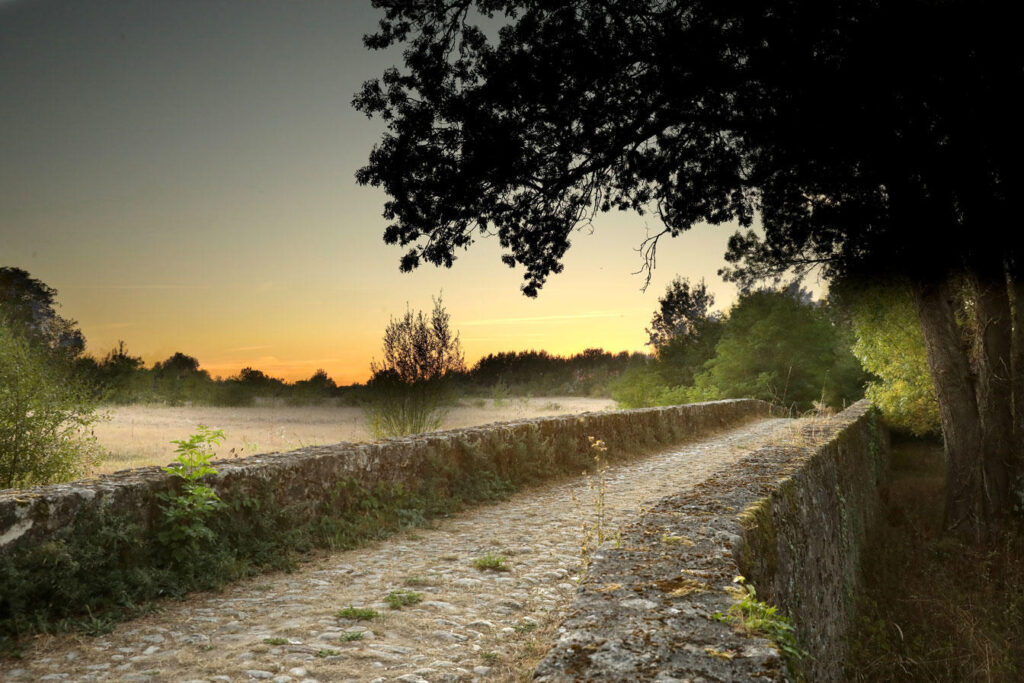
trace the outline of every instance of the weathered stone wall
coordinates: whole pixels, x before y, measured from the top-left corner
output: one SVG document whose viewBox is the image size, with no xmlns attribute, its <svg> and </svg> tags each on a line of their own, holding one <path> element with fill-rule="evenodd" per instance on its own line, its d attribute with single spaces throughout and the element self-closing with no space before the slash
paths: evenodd
<svg viewBox="0 0 1024 683">
<path fill-rule="evenodd" d="M 769 406 L 760 400 L 731 400 L 662 408 L 614 411 L 516 421 L 364 444 L 344 443 L 214 462 L 220 471 L 208 480 L 224 499 L 254 499 L 308 517 L 324 513 L 347 514 L 344 498 L 354 488 L 364 491 L 400 491 L 407 496 L 429 496 L 434 504 L 448 496 L 454 506 L 481 497 L 476 480 L 485 472 L 492 482 L 509 487 L 580 469 L 579 461 L 589 462 L 589 436 L 602 439 L 610 446 L 609 456 L 621 458 L 658 444 L 670 443 L 768 414 Z M 85 510 L 102 510 L 105 515 L 130 519 L 144 529 L 154 529 L 160 517 L 158 494 L 171 491 L 176 482 L 157 467 L 147 467 L 65 484 L 0 491 L 0 556 L 43 543 L 67 527 Z"/>
<path fill-rule="evenodd" d="M 887 436 L 871 406 L 863 400 L 833 418 L 809 424 L 782 443 L 757 450 L 739 465 L 680 495 L 666 498 L 622 532 L 618 547 L 599 549 L 553 647 L 536 672 L 541 681 L 683 681 L 785 680 L 794 675 L 817 681 L 840 680 L 846 653 L 844 636 L 853 620 L 852 598 L 856 591 L 860 550 L 879 508 L 878 485 L 886 470 Z M 812 655 L 795 661 L 791 673 L 775 643 L 715 616 L 727 614 L 745 593 L 733 579 L 741 575 L 756 588 L 758 599 L 777 606 L 795 622 L 799 644 Z"/>
</svg>

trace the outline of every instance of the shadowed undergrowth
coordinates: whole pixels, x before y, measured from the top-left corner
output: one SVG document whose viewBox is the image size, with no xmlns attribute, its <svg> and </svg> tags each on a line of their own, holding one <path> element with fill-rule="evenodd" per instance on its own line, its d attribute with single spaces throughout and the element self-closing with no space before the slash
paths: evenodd
<svg viewBox="0 0 1024 683">
<path fill-rule="evenodd" d="M 847 668 L 847 679 L 859 681 L 1007 681 L 1024 679 L 1024 533 L 1007 534 L 984 549 L 971 547 L 942 534 L 944 477 L 941 446 L 925 442 L 894 443 L 892 478 L 886 496 L 885 517 L 864 556 L 865 583 L 859 606 L 860 616 L 857 631 L 851 636 L 851 658 Z"/>
</svg>

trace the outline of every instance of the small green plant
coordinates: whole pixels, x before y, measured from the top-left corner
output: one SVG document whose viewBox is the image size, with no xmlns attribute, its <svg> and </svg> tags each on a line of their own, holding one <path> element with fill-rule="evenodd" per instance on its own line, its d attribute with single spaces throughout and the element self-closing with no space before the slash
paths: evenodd
<svg viewBox="0 0 1024 683">
<path fill-rule="evenodd" d="M 401 609 L 402 607 L 416 604 L 422 601 L 423 597 L 423 593 L 404 590 L 396 590 L 388 593 L 384 600 L 391 609 Z"/>
<path fill-rule="evenodd" d="M 373 619 L 379 616 L 379 612 L 371 608 L 358 608 L 351 605 L 338 611 L 335 615 L 337 618 L 364 621 Z"/>
<path fill-rule="evenodd" d="M 485 651 L 480 653 L 485 662 L 492 663 L 496 662 L 499 658 L 499 654 L 495 652 L 491 651 Z"/>
<path fill-rule="evenodd" d="M 530 621 L 523 621 L 513 627 L 516 632 L 520 634 L 527 634 L 532 632 L 536 630 L 538 626 L 536 622 Z"/>
<path fill-rule="evenodd" d="M 506 563 L 506 558 L 501 555 L 488 552 L 488 553 L 473 560 L 473 566 L 477 569 L 483 571 L 510 571 L 510 567 Z"/>
<path fill-rule="evenodd" d="M 755 587 L 742 576 L 737 576 L 733 581 L 741 587 L 738 592 L 742 594 L 739 602 L 732 605 L 727 613 L 716 612 L 712 615 L 717 620 L 732 624 L 745 632 L 764 636 L 772 640 L 787 660 L 798 661 L 808 656 L 808 652 L 802 648 L 797 640 L 795 630 L 790 620 L 778 613 L 778 608 L 757 599 Z"/>
<path fill-rule="evenodd" d="M 314 655 L 319 658 L 325 658 L 333 656 L 337 656 L 341 654 L 341 652 L 333 649 L 326 648 L 320 650 Z"/>
<path fill-rule="evenodd" d="M 203 547 L 215 541 L 215 534 L 207 524 L 207 519 L 224 504 L 213 489 L 201 483 L 203 477 L 218 472 L 209 462 L 214 454 L 213 448 L 220 445 L 224 438 L 224 431 L 199 425 L 195 433 L 185 440 L 177 440 L 170 442 L 177 445 L 175 462 L 162 470 L 166 473 L 183 481 L 180 493 L 168 493 L 158 494 L 165 504 L 161 506 L 164 524 L 158 535 L 159 540 L 169 547 L 174 561 L 183 562 L 195 556 Z"/>
<path fill-rule="evenodd" d="M 287 638 L 275 637 L 269 637 L 263 639 L 263 643 L 269 645 L 276 646 L 289 644 Z"/>
<path fill-rule="evenodd" d="M 339 639 L 339 641 L 344 642 L 350 642 L 362 640 L 364 637 L 365 631 L 355 631 L 344 633 Z"/>
</svg>

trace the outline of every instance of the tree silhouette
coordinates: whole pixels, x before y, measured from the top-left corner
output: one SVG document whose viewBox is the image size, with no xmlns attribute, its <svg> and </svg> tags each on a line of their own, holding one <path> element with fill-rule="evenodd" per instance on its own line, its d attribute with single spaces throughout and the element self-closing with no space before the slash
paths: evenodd
<svg viewBox="0 0 1024 683">
<path fill-rule="evenodd" d="M 409 308 L 401 318 L 392 318 L 386 328 L 383 343 L 383 359 L 381 363 L 371 362 L 371 372 L 375 375 L 393 374 L 399 381 L 409 384 L 440 379 L 452 373 L 465 371 L 464 357 L 457 331 L 453 331 L 450 324 L 450 317 L 443 305 L 442 297 L 434 300 L 434 307 L 429 318 L 421 311 L 414 313 Z"/>
<path fill-rule="evenodd" d="M 722 316 L 713 314 L 710 309 L 714 302 L 714 296 L 708 291 L 704 280 L 692 287 L 687 279 L 676 276 L 667 287 L 666 292 L 659 300 L 659 308 L 652 318 L 651 327 L 645 331 L 649 336 L 648 344 L 657 347 L 662 346 L 678 336 L 689 336 L 695 334 L 700 326 L 710 318 L 718 318 Z"/>
<path fill-rule="evenodd" d="M 55 311 L 57 291 L 20 268 L 4 267 L 0 269 L 0 313 L 7 321 L 13 330 L 23 335 L 37 347 L 42 347 L 68 360 L 72 360 L 84 352 L 85 340 L 75 321 L 60 317 Z"/>
<path fill-rule="evenodd" d="M 525 267 L 523 292 L 534 297 L 549 274 L 559 272 L 573 230 L 612 208 L 656 213 L 664 227 L 644 244 L 647 263 L 652 266 L 660 237 L 678 235 L 700 221 L 716 224 L 732 220 L 749 227 L 758 214 L 764 233 L 739 232 L 730 240 L 728 276 L 745 283 L 818 267 L 831 281 L 900 273 L 913 285 L 940 407 L 949 471 L 947 526 L 980 537 L 1013 508 L 1015 482 L 1024 470 L 1024 307 L 1010 304 L 1024 299 L 1021 246 L 1014 213 L 1024 136 L 1007 94 L 1024 90 L 1024 53 L 1015 48 L 1020 9 L 1012 3 L 855 0 L 842 3 L 778 0 L 763 3 L 644 0 L 551 3 L 479 0 L 399 4 L 374 0 L 385 12 L 379 31 L 364 40 L 371 49 L 404 44 L 405 66 L 366 83 L 353 102 L 358 109 L 386 120 L 389 129 L 356 179 L 387 191 L 385 241 L 408 247 L 400 267 L 411 270 L 423 261 L 446 266 L 478 235 L 496 233 L 509 266 Z M 955 278 L 962 275 L 982 323 L 974 340 L 964 340 L 952 303 Z M 493 41 L 477 22 L 481 16 L 503 24 Z"/>
</svg>

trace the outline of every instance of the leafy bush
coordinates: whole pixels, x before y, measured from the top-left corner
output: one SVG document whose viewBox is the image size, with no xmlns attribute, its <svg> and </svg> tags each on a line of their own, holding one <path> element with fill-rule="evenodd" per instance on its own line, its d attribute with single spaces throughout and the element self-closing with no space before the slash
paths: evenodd
<svg viewBox="0 0 1024 683">
<path fill-rule="evenodd" d="M 689 402 L 689 392 L 686 386 L 672 386 L 667 383 L 661 371 L 660 362 L 646 367 L 633 367 L 626 371 L 618 378 L 609 384 L 609 392 L 622 408 L 636 408 L 673 405 Z"/>
<path fill-rule="evenodd" d="M 6 321 L 0 319 L 0 488 L 21 488 L 35 485 L 72 480 L 83 475 L 101 459 L 101 450 L 88 430 L 99 418 L 95 412 L 95 405 L 84 388 L 73 377 L 69 366 L 56 360 L 52 355 L 33 347 L 27 339 L 14 331 Z"/>
<path fill-rule="evenodd" d="M 924 341 L 914 301 L 908 287 L 879 286 L 861 290 L 849 296 L 852 301 L 852 323 L 856 339 L 853 352 L 866 370 L 876 377 L 868 383 L 866 394 L 881 411 L 891 425 L 919 436 L 941 433 L 938 404 L 928 364 Z"/>
</svg>

